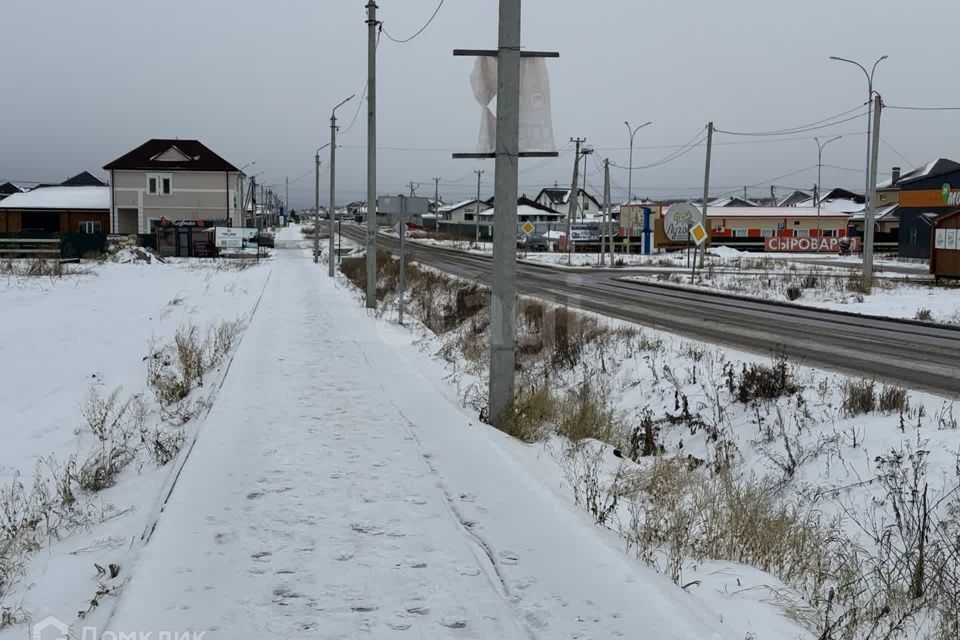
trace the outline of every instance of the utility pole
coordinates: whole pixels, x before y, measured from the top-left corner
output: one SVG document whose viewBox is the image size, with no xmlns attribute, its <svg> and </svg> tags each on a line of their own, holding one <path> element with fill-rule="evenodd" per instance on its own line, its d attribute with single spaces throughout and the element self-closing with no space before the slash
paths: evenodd
<svg viewBox="0 0 960 640">
<path fill-rule="evenodd" d="M 714 122 L 709 122 L 707 126 L 708 131 L 706 153 L 705 170 L 703 200 L 703 218 L 702 222 L 705 228 L 709 230 L 708 213 L 709 187 L 713 136 L 714 130 Z M 700 264 L 701 268 L 704 266 L 707 247 L 707 241 L 702 244 L 702 254 L 700 254 Z M 696 254 L 693 262 L 696 262 Z"/>
<path fill-rule="evenodd" d="M 334 263 L 335 247 L 334 229 L 335 209 L 336 177 L 335 179 L 336 153 L 336 133 L 338 129 L 336 117 L 336 110 L 351 100 L 355 96 L 351 95 L 332 109 L 330 120 L 330 182 L 329 205 L 328 215 L 329 219 L 329 244 L 328 253 L 329 257 L 328 276 L 332 278 L 335 274 L 335 267 Z"/>
<path fill-rule="evenodd" d="M 317 149 L 315 157 L 315 195 L 314 222 L 314 263 L 317 264 L 319 260 L 319 228 L 320 224 L 319 215 L 319 201 L 320 179 L 320 164 L 319 151 L 322 149 Z M 255 216 L 256 211 L 254 210 Z"/>
<path fill-rule="evenodd" d="M 435 218 L 435 231 L 439 232 L 440 211 L 439 188 L 440 177 L 434 177 L 432 178 L 435 183 L 435 208 L 434 212 Z"/>
<path fill-rule="evenodd" d="M 743 190 L 743 200 L 746 202 L 748 199 L 748 187 L 744 185 Z M 703 223 L 706 224 L 706 222 Z"/>
<path fill-rule="evenodd" d="M 821 179 L 822 175 L 822 158 L 824 148 L 830 143 L 841 138 L 843 136 L 836 136 L 821 143 L 820 139 L 816 136 L 814 139 L 818 146 L 818 159 L 817 168 L 818 166 L 817 183 L 814 192 L 815 203 L 817 207 L 817 226 L 818 238 L 822 237 L 821 222 L 821 200 L 820 195 L 822 187 Z"/>
<path fill-rule="evenodd" d="M 286 186 L 284 207 L 285 205 L 285 214 L 289 217 L 289 179 L 288 175 L 285 179 Z"/>
<path fill-rule="evenodd" d="M 415 197 L 415 192 L 416 188 L 419 188 L 420 184 L 413 181 L 411 181 L 407 186 L 409 187 L 410 191 L 410 198 Z"/>
<path fill-rule="evenodd" d="M 866 293 L 871 293 L 873 282 L 873 260 L 874 228 L 876 193 L 876 183 L 878 170 L 879 136 L 882 101 L 880 95 L 876 93 L 873 104 L 873 118 L 870 171 L 868 176 L 869 184 L 865 209 L 864 230 L 863 265 L 863 282 Z"/>
<path fill-rule="evenodd" d="M 628 190 L 627 199 L 628 204 L 633 200 L 632 184 L 633 168 L 633 155 L 634 139 L 637 131 L 651 124 L 649 121 L 633 129 L 627 120 L 624 123 L 627 127 L 630 134 L 630 139 L 629 150 L 630 148 L 629 159 Z"/>
<path fill-rule="evenodd" d="M 586 191 L 587 179 L 587 156 L 593 153 L 593 149 L 584 147 L 582 150 L 583 160 L 583 177 L 584 191 Z M 585 207 L 584 209 L 580 209 L 581 221 L 585 223 Z M 579 193 L 577 193 L 577 202 L 579 205 Z M 586 195 L 584 199 L 586 200 Z"/>
<path fill-rule="evenodd" d="M 609 242 L 609 249 L 612 263 L 613 249 L 613 238 L 611 222 L 612 216 L 610 210 L 611 205 L 610 196 L 610 185 L 609 158 L 604 160 L 604 178 L 603 201 L 603 218 L 604 230 L 600 235 L 601 246 L 600 263 L 602 267 L 604 261 L 605 237 Z"/>
<path fill-rule="evenodd" d="M 519 145 L 520 87 L 521 29 L 521 0 L 499 0 L 498 77 L 495 176 L 495 218 L 493 228 L 493 282 L 491 306 L 491 358 L 489 382 L 489 421 L 496 425 L 503 413 L 511 404 L 514 394 L 515 355 L 516 257 L 516 237 Z"/>
<path fill-rule="evenodd" d="M 572 264 L 572 229 L 571 227 L 572 219 L 576 214 L 577 197 L 579 180 L 578 172 L 579 168 L 580 151 L 582 143 L 585 142 L 585 138 L 571 138 L 571 142 L 575 142 L 575 153 L 572 182 L 570 193 L 568 200 L 568 208 L 566 224 L 566 237 L 568 260 L 568 265 Z"/>
<path fill-rule="evenodd" d="M 477 176 L 477 190 L 475 216 L 475 244 L 479 249 L 480 235 L 480 209 L 481 187 L 481 178 L 485 170 L 474 170 L 474 172 Z"/>
<path fill-rule="evenodd" d="M 368 113 L 367 149 L 367 217 L 366 252 L 366 274 L 367 278 L 366 301 L 367 308 L 376 309 L 377 305 L 376 293 L 377 275 L 377 227 L 376 212 L 377 208 L 376 161 L 376 46 L 378 22 L 376 16 L 377 5 L 374 0 L 369 0 L 367 4 L 368 46 L 368 85 L 367 89 Z"/>
<path fill-rule="evenodd" d="M 775 186 L 771 184 L 770 188 L 771 200 L 771 207 L 778 207 L 777 200 L 775 193 Z"/>
</svg>

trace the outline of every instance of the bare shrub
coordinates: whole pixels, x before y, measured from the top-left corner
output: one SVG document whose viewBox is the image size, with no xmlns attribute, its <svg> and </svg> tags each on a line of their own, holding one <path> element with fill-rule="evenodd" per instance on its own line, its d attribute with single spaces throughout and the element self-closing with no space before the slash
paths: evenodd
<svg viewBox="0 0 960 640">
<path fill-rule="evenodd" d="M 607 443 L 612 443 L 618 440 L 620 430 L 615 410 L 601 385 L 597 385 L 588 379 L 583 381 L 578 388 L 568 391 L 560 404 L 556 424 L 558 433 L 573 441 L 592 439 Z"/>
<path fill-rule="evenodd" d="M 848 417 L 853 417 L 874 412 L 877 408 L 878 400 L 875 381 L 864 379 L 858 381 L 848 380 L 843 384 L 843 395 L 842 412 Z"/>
<path fill-rule="evenodd" d="M 910 407 L 909 396 L 907 390 L 901 387 L 894 385 L 885 385 L 882 390 L 879 396 L 878 403 L 879 411 L 885 413 L 902 413 L 908 411 Z"/>
<path fill-rule="evenodd" d="M 604 460 L 608 459 L 611 451 L 606 445 L 597 446 L 584 442 L 568 442 L 557 460 L 573 493 L 576 504 L 585 508 L 593 517 L 596 523 L 602 525 L 608 524 L 616 513 L 617 507 L 624 497 L 632 492 L 630 477 L 623 462 L 618 462 L 617 467 L 608 481 L 604 466 Z"/>
<path fill-rule="evenodd" d="M 774 357 L 771 366 L 758 363 L 743 364 L 739 377 L 736 376 L 731 365 L 726 365 L 727 386 L 740 402 L 746 404 L 758 401 L 768 401 L 796 393 L 800 390 L 800 385 L 796 382 L 793 370 L 784 354 L 779 354 Z"/>
<path fill-rule="evenodd" d="M 925 321 L 932 321 L 932 311 L 928 308 L 921 308 L 916 311 L 915 318 L 916 320 Z"/>
<path fill-rule="evenodd" d="M 786 288 L 785 293 L 787 300 L 794 301 L 800 299 L 803 295 L 803 289 L 799 286 L 791 285 Z"/>
<path fill-rule="evenodd" d="M 505 409 L 495 425 L 500 430 L 524 442 L 530 443 L 542 440 L 546 434 L 546 430 L 556 415 L 555 402 L 548 384 L 544 383 L 540 386 L 520 388 L 515 395 L 514 399 Z"/>
<path fill-rule="evenodd" d="M 164 466 L 173 460 L 179 452 L 185 442 L 185 431 L 180 427 L 176 427 L 171 430 L 141 428 L 140 433 L 140 438 L 151 460 L 159 466 Z"/>
</svg>

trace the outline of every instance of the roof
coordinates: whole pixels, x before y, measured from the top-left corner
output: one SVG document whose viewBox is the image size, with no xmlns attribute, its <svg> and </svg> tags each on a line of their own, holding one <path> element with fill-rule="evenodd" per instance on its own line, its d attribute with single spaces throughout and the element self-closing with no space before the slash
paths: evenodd
<svg viewBox="0 0 960 640">
<path fill-rule="evenodd" d="M 892 204 L 876 208 L 874 212 L 874 221 L 890 221 L 899 219 L 899 204 Z M 861 209 L 850 214 L 850 221 L 863 221 L 865 217 L 865 211 L 861 206 Z"/>
<path fill-rule="evenodd" d="M 756 202 L 737 197 L 726 197 L 710 202 L 708 206 L 715 207 L 753 207 L 760 206 Z"/>
<path fill-rule="evenodd" d="M 60 183 L 60 186 L 76 187 L 85 186 L 108 186 L 107 182 L 95 176 L 86 170 Z"/>
<path fill-rule="evenodd" d="M 538 207 L 531 206 L 527 204 L 518 204 L 517 209 L 517 218 L 532 216 L 543 216 L 560 219 L 565 217 L 564 214 L 544 209 L 542 206 Z M 495 215 L 495 209 L 492 208 L 480 213 L 481 218 L 491 217 Z"/>
<path fill-rule="evenodd" d="M 238 172 L 237 168 L 197 140 L 177 139 L 151 139 L 142 145 L 104 166 L 104 170 L 169 170 Z"/>
<path fill-rule="evenodd" d="M 28 192 L 13 194 L 0 202 L 0 209 L 25 209 L 84 210 L 110 210 L 110 188 L 105 186 L 87 186 L 75 187 L 53 186 Z"/>
<path fill-rule="evenodd" d="M 812 198 L 812 194 L 801 190 L 795 190 L 777 202 L 777 206 L 781 207 L 797 205 L 804 201 L 811 200 Z"/>
<path fill-rule="evenodd" d="M 777 218 L 775 219 L 817 217 L 817 207 L 718 207 L 710 206 L 708 210 L 708 217 L 713 218 Z M 825 209 L 821 211 L 821 217 L 838 218 L 836 217 L 849 218 L 848 212 L 830 211 Z"/>
<path fill-rule="evenodd" d="M 475 197 L 471 199 L 466 200 L 447 206 L 448 205 L 441 206 L 440 211 L 443 212 L 450 212 L 465 206 L 470 205 L 478 201 Z M 481 201 L 483 204 L 487 204 L 485 202 Z"/>
<path fill-rule="evenodd" d="M 0 185 L 0 195 L 10 195 L 23 192 L 25 190 L 17 184 L 10 182 L 6 182 Z"/>
<path fill-rule="evenodd" d="M 938 158 L 921 167 L 902 174 L 896 185 L 892 185 L 892 179 L 883 181 L 876 186 L 879 188 L 889 188 L 920 181 L 925 179 L 960 171 L 960 164 L 954 161 L 943 158 Z"/>
<path fill-rule="evenodd" d="M 539 201 L 545 195 L 552 205 L 565 205 L 569 203 L 570 188 L 551 187 L 541 189 L 541 191 L 534 200 Z M 601 206 L 598 200 L 581 187 L 577 189 L 579 194 L 588 198 L 595 203 L 598 207 Z"/>
</svg>

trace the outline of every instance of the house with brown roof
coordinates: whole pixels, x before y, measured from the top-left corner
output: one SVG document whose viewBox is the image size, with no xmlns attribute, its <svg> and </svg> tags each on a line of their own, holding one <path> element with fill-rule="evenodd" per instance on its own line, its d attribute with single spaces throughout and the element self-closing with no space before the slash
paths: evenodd
<svg viewBox="0 0 960 640">
<path fill-rule="evenodd" d="M 110 175 L 111 193 L 110 202 L 111 226 L 115 233 L 150 233 L 162 226 L 188 227 L 243 226 L 242 204 L 243 174 L 238 168 L 197 140 L 181 139 L 152 139 L 104 166 Z"/>
</svg>

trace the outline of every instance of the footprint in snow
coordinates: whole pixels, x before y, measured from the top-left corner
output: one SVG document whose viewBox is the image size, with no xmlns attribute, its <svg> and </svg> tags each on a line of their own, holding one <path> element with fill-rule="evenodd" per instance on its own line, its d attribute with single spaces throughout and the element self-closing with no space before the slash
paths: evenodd
<svg viewBox="0 0 960 640">
<path fill-rule="evenodd" d="M 411 496 L 406 499 L 409 503 L 420 506 L 428 504 L 428 502 L 425 498 L 418 496 Z"/>
<path fill-rule="evenodd" d="M 460 500 L 466 502 L 473 502 L 476 500 L 476 496 L 474 494 L 466 493 L 461 493 L 459 496 Z"/>
<path fill-rule="evenodd" d="M 442 626 L 452 629 L 461 629 L 467 627 L 467 622 L 464 618 L 453 616 L 445 616 L 439 621 Z"/>
<path fill-rule="evenodd" d="M 430 608 L 426 606 L 413 606 L 407 608 L 406 611 L 408 614 L 424 616 L 430 614 Z"/>
<path fill-rule="evenodd" d="M 519 558 L 517 554 L 513 552 L 508 550 L 504 550 L 499 553 L 498 556 L 501 564 L 506 565 L 517 565 Z"/>
<path fill-rule="evenodd" d="M 464 566 L 459 569 L 460 575 L 465 576 L 472 577 L 479 576 L 481 573 L 480 569 L 474 566 Z"/>
</svg>

